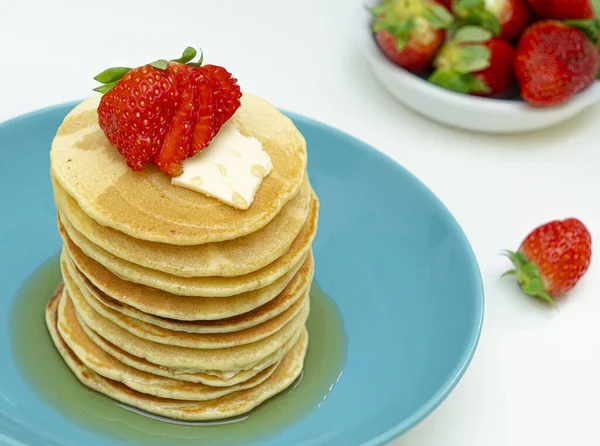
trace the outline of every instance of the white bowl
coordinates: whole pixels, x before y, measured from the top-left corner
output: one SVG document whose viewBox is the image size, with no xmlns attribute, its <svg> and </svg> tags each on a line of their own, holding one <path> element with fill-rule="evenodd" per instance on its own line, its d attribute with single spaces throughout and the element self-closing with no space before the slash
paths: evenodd
<svg viewBox="0 0 600 446">
<path fill-rule="evenodd" d="M 454 92 L 430 83 L 426 80 L 407 71 L 389 61 L 380 50 L 370 30 L 370 16 L 363 23 L 359 43 L 374 74 L 388 92 L 410 109 L 435 121 L 451 126 L 471 131 L 491 133 L 514 133 L 531 131 L 549 127 L 572 117 L 600 100 L 600 81 L 596 81 L 593 85 L 565 104 L 547 108 L 534 107 L 521 100 L 510 100 L 483 98 Z"/>
</svg>

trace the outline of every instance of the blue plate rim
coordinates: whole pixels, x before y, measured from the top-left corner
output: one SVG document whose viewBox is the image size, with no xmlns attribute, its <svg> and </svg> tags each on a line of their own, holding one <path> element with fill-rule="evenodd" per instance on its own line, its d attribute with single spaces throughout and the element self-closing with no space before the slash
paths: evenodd
<svg viewBox="0 0 600 446">
<path fill-rule="evenodd" d="M 446 399 L 461 380 L 472 361 L 480 341 L 484 323 L 485 305 L 485 293 L 481 271 L 473 248 L 463 228 L 442 200 L 421 180 L 409 170 L 388 155 L 362 140 L 334 126 L 295 112 L 277 107 L 280 111 L 291 119 L 311 125 L 334 133 L 337 138 L 349 141 L 360 146 L 372 155 L 381 159 L 392 166 L 410 179 L 416 187 L 429 196 L 437 203 L 449 219 L 457 226 L 459 234 L 470 255 L 471 260 L 469 268 L 473 268 L 477 278 L 477 299 L 476 303 L 479 308 L 476 314 L 477 322 L 468 347 L 460 361 L 460 365 L 451 376 L 441 391 L 437 392 L 409 417 L 361 446 L 384 446 L 405 434 L 432 414 Z M 66 101 L 29 111 L 0 122 L 0 129 L 8 125 L 43 114 L 67 107 L 72 108 L 81 103 L 84 99 Z"/>
</svg>

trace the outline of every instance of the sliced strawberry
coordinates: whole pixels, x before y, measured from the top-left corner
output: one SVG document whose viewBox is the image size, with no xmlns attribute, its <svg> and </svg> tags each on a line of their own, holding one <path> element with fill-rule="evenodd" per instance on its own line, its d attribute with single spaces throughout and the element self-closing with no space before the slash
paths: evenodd
<svg viewBox="0 0 600 446">
<path fill-rule="evenodd" d="M 217 78 L 211 73 L 203 67 L 200 67 L 199 70 L 205 77 L 209 84 L 212 96 L 212 101 L 214 105 L 215 123 L 214 134 L 218 133 L 221 127 L 224 122 L 222 119 L 222 115 L 217 111 L 220 107 L 221 100 L 222 96 L 222 92 L 221 85 Z"/>
<path fill-rule="evenodd" d="M 175 115 L 171 127 L 164 140 L 162 148 L 154 160 L 154 162 L 158 168 L 170 176 L 177 176 L 181 174 L 182 170 L 182 163 L 189 155 L 191 148 L 195 125 L 198 119 L 199 107 L 199 100 L 198 102 L 199 91 L 197 84 L 188 73 L 188 68 L 180 64 L 170 63 L 168 68 L 174 75 L 181 93 L 179 98 Z"/>
<path fill-rule="evenodd" d="M 104 85 L 93 89 L 103 94 L 98 110 L 100 126 L 108 139 L 126 159 L 128 165 L 132 170 L 141 171 L 146 164 L 153 162 L 161 170 L 171 177 L 181 175 L 183 161 L 205 148 L 223 125 L 240 106 L 241 92 L 236 79 L 223 67 L 212 65 L 202 66 L 202 54 L 198 62 L 192 62 L 198 53 L 193 47 L 187 47 L 180 58 L 169 61 L 162 59 L 135 69 L 124 67 L 109 68 L 93 78 Z"/>
<path fill-rule="evenodd" d="M 197 120 L 193 130 L 193 136 L 189 156 L 195 155 L 206 147 L 217 132 L 217 117 L 215 100 L 212 87 L 204 71 L 198 67 L 190 67 L 190 73 L 198 89 L 198 101 L 199 111 Z M 216 91 L 220 94 L 220 85 L 217 85 Z M 215 78 L 214 82 L 218 83 Z"/>
<path fill-rule="evenodd" d="M 217 114 L 220 115 L 220 121 L 223 123 L 230 119 L 241 104 L 240 101 L 242 94 L 236 78 L 224 68 L 220 66 L 210 65 L 202 66 L 204 71 L 209 73 L 215 77 L 219 83 L 221 88 L 221 96 L 218 103 Z"/>
</svg>

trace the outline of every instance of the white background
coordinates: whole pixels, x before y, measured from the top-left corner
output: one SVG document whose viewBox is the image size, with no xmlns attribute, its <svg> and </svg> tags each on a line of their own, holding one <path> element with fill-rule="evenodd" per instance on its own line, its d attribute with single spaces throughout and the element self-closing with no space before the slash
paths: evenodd
<svg viewBox="0 0 600 446">
<path fill-rule="evenodd" d="M 585 278 L 556 311 L 548 309 L 521 294 L 510 279 L 498 279 L 509 263 L 497 253 L 504 248 L 515 249 L 529 230 L 551 219 L 578 216 L 600 240 L 600 108 L 589 110 L 568 123 L 551 130 L 528 135 L 496 137 L 470 134 L 440 126 L 415 115 L 390 98 L 372 77 L 356 45 L 361 13 L 361 0 L 197 0 L 97 1 L 73 0 L 0 0 L 0 121 L 41 107 L 86 97 L 96 85 L 91 77 L 109 66 L 140 65 L 159 58 L 175 58 L 186 45 L 204 48 L 207 63 L 223 64 L 238 77 L 243 89 L 264 97 L 280 107 L 306 115 L 339 128 L 379 148 L 417 175 L 443 200 L 462 225 L 476 252 L 485 284 L 486 308 L 483 335 L 476 355 L 463 380 L 443 404 L 422 423 L 396 442 L 393 446 L 497 446 L 566 445 L 583 446 L 600 444 L 598 423 L 600 391 L 600 260 L 594 261 Z"/>
</svg>

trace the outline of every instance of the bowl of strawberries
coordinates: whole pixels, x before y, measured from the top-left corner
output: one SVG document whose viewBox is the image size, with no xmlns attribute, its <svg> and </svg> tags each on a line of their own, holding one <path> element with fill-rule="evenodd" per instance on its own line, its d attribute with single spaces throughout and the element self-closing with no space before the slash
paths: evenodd
<svg viewBox="0 0 600 446">
<path fill-rule="evenodd" d="M 600 100 L 600 53 L 599 40 L 600 24 L 592 0 L 383 0 L 369 6 L 367 24 L 363 37 L 364 54 L 375 76 L 389 93 L 412 110 L 437 122 L 470 131 L 493 133 L 515 133 L 542 129 L 569 119 Z"/>
</svg>

